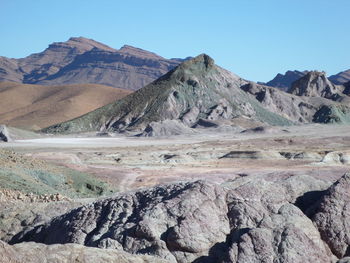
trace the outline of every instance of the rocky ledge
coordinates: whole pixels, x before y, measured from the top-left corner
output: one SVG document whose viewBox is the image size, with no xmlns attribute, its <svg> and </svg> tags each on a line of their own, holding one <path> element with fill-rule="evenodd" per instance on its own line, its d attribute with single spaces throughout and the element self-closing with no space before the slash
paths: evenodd
<svg viewBox="0 0 350 263">
<path fill-rule="evenodd" d="M 75 243 L 89 247 L 112 249 L 126 253 L 151 255 L 169 262 L 285 262 L 336 262 L 341 258 L 349 256 L 349 236 L 350 231 L 349 216 L 349 203 L 350 175 L 346 174 L 334 184 L 309 176 L 299 176 L 287 175 L 277 178 L 272 176 L 256 177 L 240 177 L 230 182 L 219 185 L 203 181 L 187 182 L 158 186 L 148 189 L 121 194 L 77 208 L 44 224 L 27 229 L 16 235 L 10 243 L 33 241 L 46 244 L 58 244 Z M 347 262 L 345 258 L 340 262 Z"/>
</svg>

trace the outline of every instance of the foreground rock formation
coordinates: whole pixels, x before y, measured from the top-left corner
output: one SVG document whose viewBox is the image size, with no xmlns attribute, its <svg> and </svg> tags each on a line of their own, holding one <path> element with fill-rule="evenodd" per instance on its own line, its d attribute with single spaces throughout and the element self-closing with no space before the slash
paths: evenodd
<svg viewBox="0 0 350 263">
<path fill-rule="evenodd" d="M 21 232 L 12 239 L 11 243 L 33 241 L 48 244 L 76 243 L 91 247 L 108 248 L 135 254 L 148 254 L 160 257 L 169 262 L 308 262 L 334 262 L 347 255 L 349 228 L 347 224 L 348 216 L 346 205 L 349 201 L 347 191 L 350 186 L 350 175 L 345 175 L 330 187 L 331 183 L 308 176 L 286 175 L 282 177 L 240 177 L 230 182 L 220 185 L 204 181 L 186 182 L 160 186 L 135 192 L 130 192 L 80 207 L 45 224 Z M 305 215 L 311 208 L 313 212 L 311 219 Z M 316 203 L 320 195 L 322 197 L 320 203 Z M 343 235 L 337 235 L 341 229 Z"/>
<path fill-rule="evenodd" d="M 346 256 L 350 256 L 350 184 L 350 173 L 347 173 L 330 188 L 327 191 L 316 207 L 314 212 L 315 214 L 312 218 L 315 224 L 319 230 L 323 239 L 329 246 L 335 255 L 341 258 Z"/>
</svg>

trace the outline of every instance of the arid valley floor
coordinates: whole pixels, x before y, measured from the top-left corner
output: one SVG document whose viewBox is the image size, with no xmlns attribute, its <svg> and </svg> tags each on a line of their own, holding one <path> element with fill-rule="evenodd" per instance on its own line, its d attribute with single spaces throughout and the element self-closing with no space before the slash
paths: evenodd
<svg viewBox="0 0 350 263">
<path fill-rule="evenodd" d="M 307 174 L 322 180 L 335 180 L 350 169 L 350 127 L 346 125 L 328 125 L 310 124 L 310 125 L 286 127 L 272 127 L 256 131 L 252 130 L 245 133 L 231 132 L 203 131 L 193 135 L 152 138 L 136 137 L 129 137 L 121 135 L 114 137 L 96 137 L 92 134 L 74 136 L 46 137 L 28 140 L 21 140 L 5 144 L 0 144 L 0 148 L 9 148 L 26 155 L 85 172 L 90 173 L 107 182 L 119 191 L 125 191 L 137 189 L 142 187 L 171 182 L 204 179 L 220 183 L 242 176 L 283 175 Z"/>
</svg>

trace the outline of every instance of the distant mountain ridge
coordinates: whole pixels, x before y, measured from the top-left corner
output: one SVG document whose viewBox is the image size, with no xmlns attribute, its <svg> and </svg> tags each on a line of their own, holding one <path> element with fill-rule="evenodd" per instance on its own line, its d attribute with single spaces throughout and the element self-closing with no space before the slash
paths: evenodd
<svg viewBox="0 0 350 263">
<path fill-rule="evenodd" d="M 282 74 L 278 73 L 275 78 L 265 84 L 268 86 L 275 87 L 285 91 L 288 91 L 290 88 L 292 83 L 297 80 L 304 76 L 308 71 L 301 71 L 296 70 L 292 71 L 288 71 L 284 74 Z"/>
<path fill-rule="evenodd" d="M 280 89 L 284 91 L 288 91 L 291 87 L 293 82 L 296 81 L 304 76 L 309 72 L 312 70 L 299 71 L 297 70 L 292 71 L 290 70 L 284 74 L 278 73 L 275 77 L 275 78 L 265 83 L 261 83 L 268 86 L 275 87 Z M 338 85 L 342 85 L 350 81 L 350 69 L 328 77 L 328 78 L 332 83 Z"/>
<path fill-rule="evenodd" d="M 335 75 L 330 76 L 329 79 L 335 84 L 340 85 L 345 84 L 345 83 L 350 81 L 350 69 L 348 70 L 346 70 Z"/>
<path fill-rule="evenodd" d="M 50 44 L 48 48 L 41 52 L 19 59 L 13 59 L 4 57 L 0 57 L 0 81 L 9 81 L 27 84 L 58 85 L 93 83 L 131 90 L 136 90 L 153 81 L 181 63 L 183 59 L 166 59 L 154 53 L 127 45 L 125 45 L 118 50 L 93 40 L 82 37 L 74 37 L 65 42 L 57 42 Z"/>
</svg>

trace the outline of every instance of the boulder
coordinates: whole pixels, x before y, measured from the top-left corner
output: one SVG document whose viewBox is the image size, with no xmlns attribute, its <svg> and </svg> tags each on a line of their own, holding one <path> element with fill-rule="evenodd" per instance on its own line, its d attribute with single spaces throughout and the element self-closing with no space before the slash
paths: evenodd
<svg viewBox="0 0 350 263">
<path fill-rule="evenodd" d="M 142 133 L 137 136 L 148 137 L 155 137 L 168 136 L 177 135 L 190 134 L 194 134 L 195 132 L 193 129 L 187 126 L 181 122 L 177 120 L 163 120 L 165 121 L 155 122 L 151 122 L 145 129 Z"/>
<path fill-rule="evenodd" d="M 7 142 L 13 141 L 12 140 L 8 131 L 7 127 L 4 125 L 0 125 L 0 141 Z"/>
<path fill-rule="evenodd" d="M 331 262 L 334 258 L 329 249 L 321 239 L 320 235 L 310 219 L 306 217 L 302 211 L 293 204 L 304 193 L 309 190 L 319 191 L 326 188 L 329 183 L 307 176 L 287 176 L 284 178 L 256 178 L 242 177 L 226 186 L 234 189 L 229 192 L 227 198 L 231 231 L 227 244 L 228 248 L 225 257 L 221 262 L 299 262 Z"/>
<path fill-rule="evenodd" d="M 317 227 L 320 233 L 322 238 L 328 245 L 332 251 L 337 257 L 341 258 L 346 256 L 350 256 L 350 173 L 347 173 L 330 187 L 317 205 L 315 211 L 315 213 L 312 219 L 314 223 Z"/>
</svg>

